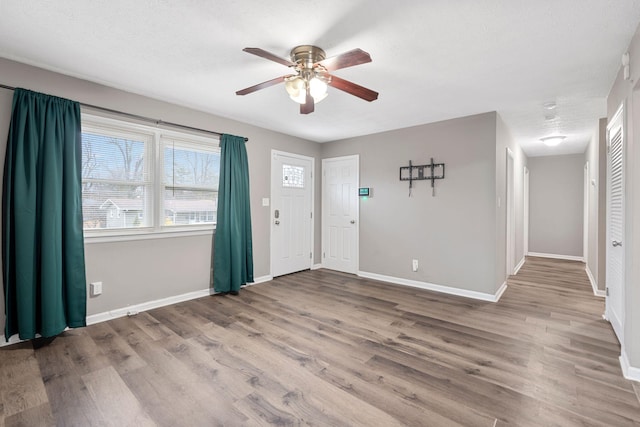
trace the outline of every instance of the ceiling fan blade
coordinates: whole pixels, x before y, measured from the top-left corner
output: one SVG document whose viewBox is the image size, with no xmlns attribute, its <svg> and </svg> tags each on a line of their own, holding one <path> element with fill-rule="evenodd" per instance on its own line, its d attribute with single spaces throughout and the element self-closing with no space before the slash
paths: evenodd
<svg viewBox="0 0 640 427">
<path fill-rule="evenodd" d="M 378 93 L 369 89 L 338 77 L 331 75 L 331 80 L 329 83 L 330 86 L 348 93 L 370 102 L 376 100 L 378 97 Z"/>
<path fill-rule="evenodd" d="M 250 53 L 263 58 L 276 62 L 289 67 L 296 66 L 297 64 L 287 59 L 283 58 L 264 50 L 260 48 L 252 48 L 248 47 L 243 49 L 244 52 Z"/>
<path fill-rule="evenodd" d="M 249 94 L 262 89 L 278 84 L 285 81 L 285 79 L 290 76 L 288 74 L 287 76 L 283 76 L 272 79 L 238 91 L 237 90 L 236 95 L 244 95 Z"/>
<path fill-rule="evenodd" d="M 370 62 L 373 61 L 368 53 L 358 48 L 339 55 L 322 60 L 318 64 L 324 67 L 329 71 L 332 71 L 345 68 Z"/>
<path fill-rule="evenodd" d="M 306 95 L 306 100 L 305 104 L 301 104 L 300 107 L 300 114 L 308 114 L 314 112 L 314 100 L 310 93 L 308 89 Z"/>
</svg>

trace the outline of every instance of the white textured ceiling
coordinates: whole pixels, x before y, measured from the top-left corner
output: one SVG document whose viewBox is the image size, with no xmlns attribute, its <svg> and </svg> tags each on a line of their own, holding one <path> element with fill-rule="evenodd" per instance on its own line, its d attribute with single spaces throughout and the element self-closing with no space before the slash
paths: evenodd
<svg viewBox="0 0 640 427">
<path fill-rule="evenodd" d="M 599 118 L 606 115 L 605 100 L 624 54 L 640 20 L 640 1 L 634 0 L 284 0 L 272 1 L 244 0 L 58 0 L 54 1 L 0 0 L 0 56 L 171 102 L 319 142 L 324 142 L 495 110 L 499 112 L 516 138 L 529 156 L 583 152 Z M 374 62 L 337 71 L 333 74 L 380 92 L 379 100 L 369 103 L 334 89 L 309 116 L 299 115 L 298 104 L 291 102 L 281 84 L 246 96 L 235 96 L 236 90 L 289 73 L 286 67 L 243 52 L 243 47 L 259 47 L 284 57 L 298 44 L 317 44 L 331 57 L 357 47 L 370 53 Z M 555 149 L 546 149 L 537 139 L 555 133 L 568 136 L 564 144 Z M 547 118 L 543 103 L 556 102 L 555 118 Z"/>
</svg>

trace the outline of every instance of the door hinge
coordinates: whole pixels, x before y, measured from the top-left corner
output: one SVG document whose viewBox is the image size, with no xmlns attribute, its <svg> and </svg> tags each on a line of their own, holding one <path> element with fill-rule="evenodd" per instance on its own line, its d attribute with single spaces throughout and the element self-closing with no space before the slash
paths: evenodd
<svg viewBox="0 0 640 427">
<path fill-rule="evenodd" d="M 313 218 L 313 212 L 310 213 L 310 218 Z"/>
<path fill-rule="evenodd" d="M 609 289 L 607 286 L 605 289 L 605 295 L 608 296 L 609 296 Z"/>
<path fill-rule="evenodd" d="M 610 147 L 608 144 L 607 149 L 607 153 L 610 153 Z"/>
<path fill-rule="evenodd" d="M 323 252 L 323 258 L 326 258 L 325 252 Z"/>
<path fill-rule="evenodd" d="M 310 259 L 314 258 L 313 257 L 312 252 L 310 252 Z"/>
</svg>

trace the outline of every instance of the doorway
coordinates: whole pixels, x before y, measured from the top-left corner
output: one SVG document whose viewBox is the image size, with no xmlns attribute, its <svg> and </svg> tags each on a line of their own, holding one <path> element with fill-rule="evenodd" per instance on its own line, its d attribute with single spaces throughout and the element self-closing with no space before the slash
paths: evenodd
<svg viewBox="0 0 640 427">
<path fill-rule="evenodd" d="M 323 159 L 322 164 L 323 177 L 322 186 L 322 263 L 324 268 L 355 274 L 357 273 L 359 264 L 359 203 L 358 196 L 359 174 L 359 155 Z"/>
<path fill-rule="evenodd" d="M 271 169 L 271 209 L 270 213 L 271 229 L 271 271 L 273 277 L 279 276 L 311 268 L 313 260 L 313 175 L 314 159 L 310 157 L 272 150 Z"/>
<path fill-rule="evenodd" d="M 516 266 L 515 255 L 515 215 L 514 168 L 514 160 L 512 151 L 507 147 L 506 158 L 506 258 L 506 272 L 507 276 L 513 275 Z"/>
<path fill-rule="evenodd" d="M 589 234 L 589 221 L 590 217 L 589 213 L 590 199 L 590 173 L 589 162 L 587 161 L 584 166 L 583 191 L 583 259 L 586 265 L 588 262 Z"/>
</svg>

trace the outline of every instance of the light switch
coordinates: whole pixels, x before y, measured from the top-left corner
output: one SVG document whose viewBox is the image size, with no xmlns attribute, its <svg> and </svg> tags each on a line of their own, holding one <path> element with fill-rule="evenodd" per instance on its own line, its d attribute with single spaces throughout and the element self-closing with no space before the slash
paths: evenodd
<svg viewBox="0 0 640 427">
<path fill-rule="evenodd" d="M 264 207 L 268 207 L 270 204 L 270 199 L 268 198 L 262 198 L 262 206 Z"/>
</svg>

